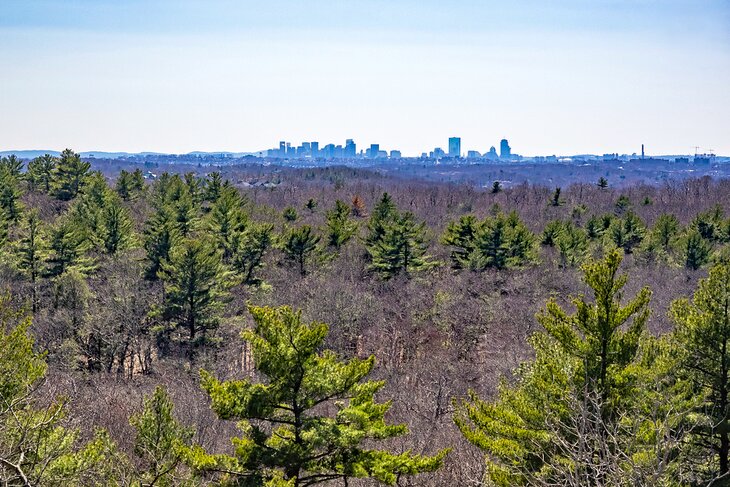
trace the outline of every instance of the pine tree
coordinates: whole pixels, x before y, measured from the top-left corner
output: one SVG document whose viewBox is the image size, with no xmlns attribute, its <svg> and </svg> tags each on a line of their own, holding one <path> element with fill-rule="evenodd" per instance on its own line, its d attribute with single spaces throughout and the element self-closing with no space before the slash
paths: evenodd
<svg viewBox="0 0 730 487">
<path fill-rule="evenodd" d="M 32 311 L 35 313 L 38 303 L 37 290 L 37 282 L 44 273 L 46 260 L 48 257 L 48 244 L 42 222 L 40 219 L 38 209 L 35 208 L 28 212 L 20 232 L 20 236 L 16 247 L 17 263 L 19 270 L 30 279 L 32 291 Z"/>
<path fill-rule="evenodd" d="M 184 471 L 184 458 L 186 450 L 189 446 L 195 430 L 180 425 L 173 415 L 174 406 L 163 386 L 157 386 L 153 394 L 145 398 L 143 410 L 130 418 L 130 424 L 135 428 L 136 432 L 134 451 L 142 463 L 135 476 L 139 486 L 151 486 L 155 485 L 163 487 L 171 486 L 194 485 L 189 471 Z"/>
<path fill-rule="evenodd" d="M 9 174 L 9 175 L 17 180 L 20 180 L 22 175 L 23 163 L 14 153 L 10 155 L 5 157 L 0 158 L 0 170 Z"/>
<path fill-rule="evenodd" d="M 58 162 L 56 165 L 53 177 L 53 185 L 54 193 L 57 199 L 66 201 L 75 198 L 82 189 L 86 181 L 91 165 L 90 163 L 82 161 L 80 155 L 69 149 L 65 149 L 62 153 Z"/>
<path fill-rule="evenodd" d="M 382 197 L 374 207 L 367 226 L 367 235 L 365 239 L 365 243 L 366 247 L 373 247 L 378 244 L 385 233 L 385 227 L 393 221 L 398 215 L 398 210 L 392 199 L 388 193 L 383 193 Z"/>
<path fill-rule="evenodd" d="M 671 214 L 662 214 L 657 219 L 652 230 L 652 236 L 665 251 L 669 251 L 672 240 L 678 232 L 680 224 L 675 215 Z"/>
<path fill-rule="evenodd" d="M 230 273 L 221 262 L 221 256 L 212 242 L 204 238 L 185 239 L 173 248 L 167 261 L 162 261 L 162 268 L 158 274 L 164 284 L 165 295 L 162 310 L 162 317 L 170 326 L 169 331 L 178 330 L 183 336 L 188 345 L 189 358 L 193 360 L 195 347 L 211 342 L 210 332 L 217 328 L 221 311 L 229 297 L 228 290 L 233 284 Z"/>
<path fill-rule="evenodd" d="M 457 221 L 453 221 L 449 223 L 442 237 L 442 244 L 452 248 L 451 254 L 452 266 L 457 269 L 468 267 L 470 258 L 475 249 L 475 238 L 477 230 L 479 224 L 473 215 L 464 215 Z"/>
<path fill-rule="evenodd" d="M 676 350 L 680 355 L 680 376 L 686 376 L 694 385 L 694 392 L 702 402 L 697 409 L 698 415 L 690 437 L 696 449 L 695 454 L 701 465 L 701 478 L 696 479 L 696 485 L 724 485 L 722 479 L 727 477 L 730 472 L 730 430 L 728 426 L 728 413 L 730 409 L 730 263 L 715 264 L 707 278 L 700 281 L 691 301 L 685 298 L 679 299 L 672 303 L 670 314 L 676 324 Z"/>
<path fill-rule="evenodd" d="M 261 284 L 261 279 L 256 276 L 256 272 L 263 266 L 263 260 L 264 256 L 271 246 L 273 237 L 273 224 L 267 224 L 251 223 L 242 234 L 232 259 L 232 265 L 242 278 L 242 283 L 248 285 L 256 286 Z"/>
<path fill-rule="evenodd" d="M 491 189 L 492 194 L 496 194 L 502 191 L 501 181 L 494 181 L 492 187 L 492 191 Z"/>
<path fill-rule="evenodd" d="M 564 229 L 565 222 L 558 220 L 552 220 L 548 222 L 543 230 L 541 241 L 540 244 L 550 247 L 554 247 Z"/>
<path fill-rule="evenodd" d="M 631 406 L 631 395 L 637 385 L 637 365 L 641 359 L 639 348 L 649 313 L 650 291 L 646 288 L 622 306 L 622 290 L 627 280 L 626 276 L 617 274 L 622 256 L 614 250 L 601 261 L 584 264 L 584 281 L 593 291 L 593 302 L 586 301 L 582 295 L 572 299 L 577 312 L 568 315 L 553 299 L 537 317 L 545 330 L 532 336 L 530 342 L 535 350 L 535 359 L 518 370 L 518 380 L 513 387 L 502 382 L 497 400 L 487 403 L 471 392 L 470 398 L 457 404 L 456 422 L 466 439 L 486 451 L 490 481 L 497 485 L 524 485 L 533 482 L 560 485 L 560 469 L 583 473 L 585 481 L 579 485 L 614 485 L 604 477 L 608 474 L 600 456 L 606 453 L 601 444 L 576 443 L 588 451 L 580 459 L 598 463 L 574 464 L 561 447 L 577 440 L 572 424 L 579 425 L 588 413 L 595 420 L 596 440 L 604 439 L 618 428 L 623 416 L 621 412 Z"/>
<path fill-rule="evenodd" d="M 132 181 L 131 174 L 125 170 L 121 170 L 118 175 L 115 186 L 115 190 L 120 197 L 126 201 L 131 200 L 133 191 L 132 186 Z"/>
<path fill-rule="evenodd" d="M 701 235 L 697 229 L 691 228 L 687 232 L 683 239 L 680 240 L 680 245 L 684 259 L 684 264 L 687 269 L 694 270 L 698 270 L 709 261 L 709 257 L 711 250 L 711 245 Z"/>
<path fill-rule="evenodd" d="M 101 239 L 103 242 L 104 249 L 107 254 L 114 255 L 120 251 L 130 247 L 133 243 L 133 222 L 128 209 L 124 207 L 120 198 L 115 196 L 110 196 L 103 207 L 101 214 Z"/>
<path fill-rule="evenodd" d="M 332 247 L 338 250 L 354 236 L 358 229 L 357 223 L 350 219 L 351 208 L 341 200 L 336 200 L 335 207 L 331 210 L 327 211 L 326 217 L 327 225 L 327 244 Z"/>
<path fill-rule="evenodd" d="M 289 222 L 293 222 L 297 220 L 298 216 L 297 212 L 295 208 L 291 206 L 288 206 L 283 210 L 282 215 L 285 221 Z"/>
<path fill-rule="evenodd" d="M 243 201 L 237 190 L 232 186 L 224 186 L 220 191 L 219 196 L 213 204 L 208 218 L 210 230 L 223 254 L 224 262 L 228 262 L 231 258 L 238 247 L 240 239 L 248 224 L 248 217 L 243 208 Z"/>
<path fill-rule="evenodd" d="M 631 211 L 625 214 L 623 218 L 614 220 L 610 229 L 610 235 L 613 242 L 617 247 L 622 248 L 626 254 L 631 254 L 636 247 L 640 245 L 643 240 L 645 233 L 645 226 L 641 219 Z"/>
<path fill-rule="evenodd" d="M 314 212 L 318 205 L 318 203 L 315 199 L 311 198 L 310 198 L 305 205 L 305 207 L 310 213 L 314 213 Z"/>
<path fill-rule="evenodd" d="M 149 280 L 156 280 L 164 262 L 168 260 L 172 249 L 181 237 L 179 232 L 174 210 L 168 205 L 161 205 L 146 223 L 144 234 L 144 246 L 149 263 L 145 270 L 145 277 Z"/>
<path fill-rule="evenodd" d="M 220 381 L 208 372 L 202 372 L 203 389 L 210 395 L 213 409 L 220 419 L 238 421 L 243 436 L 232 441 L 237 445 L 234 456 L 206 454 L 201 448 L 193 449 L 190 456 L 191 462 L 205 470 L 221 473 L 222 484 L 231 485 L 284 485 L 300 487 L 341 480 L 348 486 L 348 478 L 372 478 L 392 486 L 402 476 L 434 471 L 439 468 L 447 451 L 442 451 L 431 457 L 406 453 L 395 454 L 374 448 L 376 442 L 406 434 L 406 425 L 387 425 L 385 417 L 391 403 L 377 403 L 374 396 L 385 384 L 381 381 L 366 380 L 374 365 L 374 357 L 341 361 L 334 352 L 322 349 L 328 329 L 324 323 L 301 323 L 301 314 L 285 307 L 276 309 L 250 307 L 255 327 L 244 332 L 242 337 L 250 343 L 256 367 L 265 380 L 256 383 L 248 379 Z"/>
<path fill-rule="evenodd" d="M 401 273 L 408 275 L 414 272 L 430 268 L 435 265 L 427 254 L 428 244 L 426 240 L 426 229 L 425 222 L 417 223 L 414 216 L 411 212 L 406 212 L 398 216 L 383 228 L 384 232 L 378 243 L 368 248 L 372 262 L 369 268 L 385 279 L 389 279 Z"/>
<path fill-rule="evenodd" d="M 13 168 L 4 164 L 0 166 L 0 210 L 4 211 L 5 216 L 9 223 L 15 224 L 20 220 L 22 205 L 20 201 L 21 193 L 19 176 L 15 175 Z"/>
<path fill-rule="evenodd" d="M 535 241 L 534 235 L 530 232 L 515 212 L 505 215 L 501 212 L 493 217 L 485 219 L 479 226 L 475 235 L 475 249 L 470 260 L 470 269 L 475 270 L 483 270 L 489 268 L 504 269 L 508 267 L 518 267 L 526 264 L 533 260 Z"/>
<path fill-rule="evenodd" d="M 145 179 L 141 169 L 137 168 L 131 173 L 130 181 L 131 185 L 131 190 L 137 193 L 142 193 L 145 189 Z"/>
<path fill-rule="evenodd" d="M 550 200 L 551 206 L 561 206 L 563 203 L 561 199 L 561 191 L 562 191 L 560 187 L 556 187 Z"/>
<path fill-rule="evenodd" d="M 209 174 L 206 178 L 205 183 L 205 187 L 204 200 L 212 203 L 217 201 L 221 194 L 223 183 L 221 173 L 216 171 Z"/>
<path fill-rule="evenodd" d="M 572 223 L 566 222 L 563 226 L 562 231 L 558 234 L 557 241 L 557 246 L 560 254 L 561 264 L 564 267 L 572 267 L 582 263 L 587 256 L 588 248 L 588 240 L 586 232 Z"/>
<path fill-rule="evenodd" d="M 29 332 L 32 320 L 13 311 L 9 296 L 0 297 L 0 402 L 3 406 L 0 410 L 0 477 L 5 485 L 13 486 L 112 485 L 120 482 L 117 466 L 121 463 L 117 452 L 107 433 L 99 430 L 88 443 L 82 443 L 80 432 L 67 427 L 65 417 L 67 413 L 66 401 L 60 398 L 49 403 L 38 396 L 39 387 L 46 374 L 47 366 L 42 353 L 35 350 L 34 341 Z"/>
<path fill-rule="evenodd" d="M 48 274 L 51 276 L 59 276 L 71 268 L 73 268 L 82 273 L 86 273 L 93 269 L 93 260 L 87 254 L 90 248 L 89 242 L 85 235 L 71 219 L 67 217 L 61 217 L 52 228 L 50 234 L 50 252 L 48 260 Z"/>
<path fill-rule="evenodd" d="M 598 181 L 597 186 L 602 189 L 604 189 L 608 187 L 608 182 L 606 178 L 604 177 L 600 177 Z"/>
<path fill-rule="evenodd" d="M 316 249 L 321 237 L 314 234 L 311 226 L 307 225 L 292 229 L 283 236 L 282 249 L 288 259 L 296 263 L 302 276 L 306 275 L 306 264 L 309 259 Z"/>
<path fill-rule="evenodd" d="M 31 191 L 39 190 L 45 193 L 50 193 L 53 179 L 58 159 L 50 154 L 46 154 L 32 160 L 28 165 L 28 169 L 26 177 Z"/>
</svg>

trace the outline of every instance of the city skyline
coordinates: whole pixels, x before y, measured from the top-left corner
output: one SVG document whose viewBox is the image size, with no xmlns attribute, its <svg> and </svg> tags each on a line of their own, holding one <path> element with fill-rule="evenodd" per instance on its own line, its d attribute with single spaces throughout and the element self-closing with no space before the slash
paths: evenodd
<svg viewBox="0 0 730 487">
<path fill-rule="evenodd" d="M 460 134 L 463 148 L 484 151 L 508 135 L 521 154 L 632 153 L 644 142 L 656 154 L 692 154 L 695 147 L 730 155 L 730 89 L 730 4 L 722 0 L 598 1 L 558 0 L 548 7 L 539 2 L 403 1 L 360 3 L 315 0 L 304 4 L 289 0 L 260 3 L 250 1 L 94 0 L 59 2 L 47 0 L 6 0 L 0 6 L 0 62 L 9 69 L 0 82 L 0 106 L 7 115 L 0 120 L 2 150 L 43 149 L 73 147 L 79 150 L 184 153 L 195 151 L 257 152 L 285 134 L 289 140 L 344 140 L 353 136 L 416 156 L 452 134 Z"/>
</svg>

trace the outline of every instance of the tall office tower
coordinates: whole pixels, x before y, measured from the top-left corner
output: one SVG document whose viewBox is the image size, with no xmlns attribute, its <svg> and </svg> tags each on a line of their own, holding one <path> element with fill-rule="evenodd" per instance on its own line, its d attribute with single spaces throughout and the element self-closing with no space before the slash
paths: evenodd
<svg viewBox="0 0 730 487">
<path fill-rule="evenodd" d="M 371 144 L 368 155 L 368 157 L 373 158 L 377 158 L 379 155 L 380 150 L 379 148 L 379 144 Z"/>
<path fill-rule="evenodd" d="M 281 157 L 285 157 L 286 155 L 286 142 L 284 141 L 280 141 L 279 145 L 279 149 L 278 156 Z"/>
<path fill-rule="evenodd" d="M 311 142 L 311 149 L 312 157 L 314 158 L 319 157 L 319 143 L 315 141 Z"/>
<path fill-rule="evenodd" d="M 310 156 L 312 155 L 311 150 L 311 144 L 308 142 L 302 142 L 302 155 L 306 157 L 306 156 Z"/>
<path fill-rule="evenodd" d="M 344 157 L 349 158 L 355 158 L 356 156 L 356 144 L 355 144 L 353 139 L 347 139 L 346 142 L 344 150 Z"/>
<path fill-rule="evenodd" d="M 460 137 L 450 137 L 448 141 L 448 153 L 449 157 L 457 158 L 461 156 L 461 141 Z"/>
<path fill-rule="evenodd" d="M 644 143 L 643 145 L 642 143 L 641 148 L 641 159 L 643 160 L 645 157 Z"/>
<path fill-rule="evenodd" d="M 508 143 L 508 139 L 502 139 L 500 143 L 500 158 L 505 159 L 511 159 L 511 149 Z"/>
</svg>

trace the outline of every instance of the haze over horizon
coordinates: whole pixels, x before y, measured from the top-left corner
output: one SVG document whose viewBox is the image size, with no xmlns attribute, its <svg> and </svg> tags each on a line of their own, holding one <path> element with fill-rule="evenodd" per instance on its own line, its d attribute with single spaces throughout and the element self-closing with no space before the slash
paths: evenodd
<svg viewBox="0 0 730 487">
<path fill-rule="evenodd" d="M 0 4 L 0 62 L 6 69 L 0 81 L 0 150 L 72 148 L 76 150 L 183 153 L 194 151 L 250 152 L 276 146 L 279 140 L 336 142 L 354 137 L 361 149 L 372 142 L 413 156 L 445 144 L 448 136 L 461 136 L 463 150 L 486 151 L 505 136 L 518 154 L 638 153 L 643 142 L 650 154 L 689 154 L 695 148 L 730 156 L 730 2 L 722 0 L 598 1 L 559 0 L 548 5 L 536 1 L 494 2 L 421 0 L 354 2 L 278 0 L 262 5 L 252 1 L 92 0 L 6 0 Z"/>
</svg>

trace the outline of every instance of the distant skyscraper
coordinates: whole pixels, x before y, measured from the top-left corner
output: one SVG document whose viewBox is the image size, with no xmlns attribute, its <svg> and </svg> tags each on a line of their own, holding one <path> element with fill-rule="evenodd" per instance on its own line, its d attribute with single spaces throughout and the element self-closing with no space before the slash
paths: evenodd
<svg viewBox="0 0 730 487">
<path fill-rule="evenodd" d="M 460 137 L 450 137 L 448 141 L 448 153 L 449 157 L 461 157 L 461 141 Z"/>
<path fill-rule="evenodd" d="M 344 150 L 344 154 L 346 158 L 355 158 L 356 156 L 356 145 L 353 139 L 347 139 L 346 142 Z"/>
<path fill-rule="evenodd" d="M 368 152 L 368 157 L 371 158 L 377 158 L 379 155 L 380 150 L 379 148 L 379 144 L 371 144 L 370 148 Z"/>
<path fill-rule="evenodd" d="M 505 159 L 511 159 L 511 149 L 510 147 L 507 139 L 502 139 L 500 143 L 500 158 Z"/>
<path fill-rule="evenodd" d="M 314 158 L 319 157 L 319 143 L 315 141 L 311 142 L 311 149 L 312 157 Z"/>
</svg>

